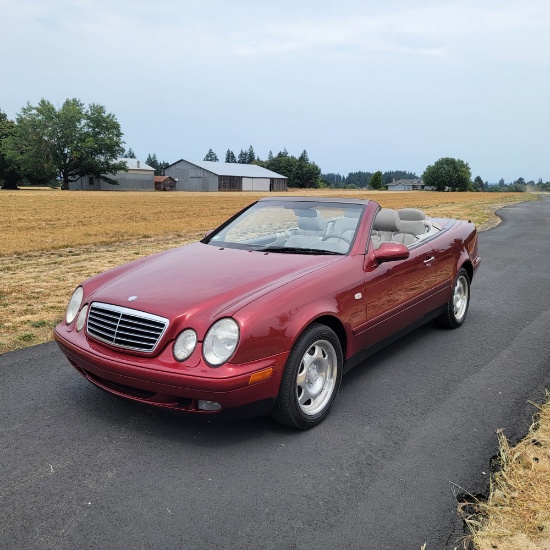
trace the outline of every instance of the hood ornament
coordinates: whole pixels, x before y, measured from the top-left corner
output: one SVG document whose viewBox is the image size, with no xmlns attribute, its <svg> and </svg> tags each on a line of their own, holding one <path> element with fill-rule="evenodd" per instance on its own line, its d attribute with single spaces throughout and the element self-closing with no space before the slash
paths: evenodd
<svg viewBox="0 0 550 550">
<path fill-rule="evenodd" d="M 138 296 L 134 295 L 127 298 L 128 303 L 129 302 L 132 302 L 136 300 L 137 300 Z"/>
</svg>

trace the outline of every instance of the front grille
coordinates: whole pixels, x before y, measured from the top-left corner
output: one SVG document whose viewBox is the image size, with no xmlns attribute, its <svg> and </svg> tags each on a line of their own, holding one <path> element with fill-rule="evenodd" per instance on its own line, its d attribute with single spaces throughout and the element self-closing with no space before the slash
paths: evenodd
<svg viewBox="0 0 550 550">
<path fill-rule="evenodd" d="M 88 313 L 87 334 L 91 337 L 119 348 L 148 352 L 153 352 L 168 325 L 168 320 L 162 317 L 140 311 L 104 303 L 93 302 Z"/>
</svg>

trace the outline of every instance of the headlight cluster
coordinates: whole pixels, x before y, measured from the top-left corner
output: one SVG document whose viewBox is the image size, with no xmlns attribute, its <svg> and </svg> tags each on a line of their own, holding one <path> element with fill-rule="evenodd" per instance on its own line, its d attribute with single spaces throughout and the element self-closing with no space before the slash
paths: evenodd
<svg viewBox="0 0 550 550">
<path fill-rule="evenodd" d="M 210 366 L 215 367 L 219 366 L 226 362 L 235 351 L 239 341 L 239 326 L 235 320 L 228 318 L 224 318 L 213 324 L 206 334 L 203 344 L 203 356 L 205 360 Z M 174 358 L 178 361 L 183 361 L 190 357 L 195 349 L 197 342 L 197 334 L 191 329 L 185 329 L 178 337 L 174 343 L 173 350 Z"/>
<path fill-rule="evenodd" d="M 70 299 L 66 312 L 65 319 L 67 325 L 71 324 L 77 316 L 83 297 L 83 291 L 82 287 L 78 287 L 74 292 Z"/>
<path fill-rule="evenodd" d="M 86 315 L 88 312 L 88 304 L 84 304 L 84 308 L 80 309 L 84 296 L 84 292 L 80 285 L 73 293 L 69 302 L 65 316 L 65 322 L 69 325 L 73 322 L 78 314 L 78 319 L 76 319 L 76 329 L 79 333 L 83 329 L 86 322 Z M 81 313 L 77 313 L 79 309 Z"/>
<path fill-rule="evenodd" d="M 82 287 L 78 287 L 74 292 L 69 301 L 65 316 L 65 321 L 67 325 L 70 325 L 78 315 L 76 326 L 77 331 L 81 331 L 85 324 L 88 307 L 87 303 L 80 311 L 80 309 L 84 295 Z"/>
<path fill-rule="evenodd" d="M 178 361 L 183 361 L 190 357 L 194 350 L 196 346 L 197 342 L 197 336 L 194 330 L 190 329 L 186 329 L 179 335 L 174 344 L 173 348 L 173 352 L 174 358 Z"/>
</svg>

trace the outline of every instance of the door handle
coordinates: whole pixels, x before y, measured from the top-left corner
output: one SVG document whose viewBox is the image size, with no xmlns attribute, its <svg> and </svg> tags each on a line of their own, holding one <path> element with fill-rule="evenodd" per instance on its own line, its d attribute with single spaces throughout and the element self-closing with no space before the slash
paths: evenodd
<svg viewBox="0 0 550 550">
<path fill-rule="evenodd" d="M 434 258 L 436 257 L 432 256 L 423 261 L 424 264 L 428 266 L 430 264 L 436 259 Z"/>
</svg>

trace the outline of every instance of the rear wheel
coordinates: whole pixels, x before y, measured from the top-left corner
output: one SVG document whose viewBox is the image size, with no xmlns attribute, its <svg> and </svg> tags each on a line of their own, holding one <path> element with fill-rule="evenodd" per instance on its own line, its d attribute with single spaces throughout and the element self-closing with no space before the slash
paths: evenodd
<svg viewBox="0 0 550 550">
<path fill-rule="evenodd" d="M 468 310 L 470 298 L 470 279 L 467 271 L 461 267 L 455 279 L 451 295 L 445 312 L 435 319 L 438 325 L 447 328 L 457 328 L 463 324 Z"/>
<path fill-rule="evenodd" d="M 326 417 L 339 389 L 343 370 L 343 356 L 339 340 L 334 331 L 325 325 L 314 323 L 307 328 L 296 342 L 289 356 L 282 379 L 278 397 L 272 417 L 279 422 L 298 429 L 308 429 L 317 425 Z"/>
</svg>

